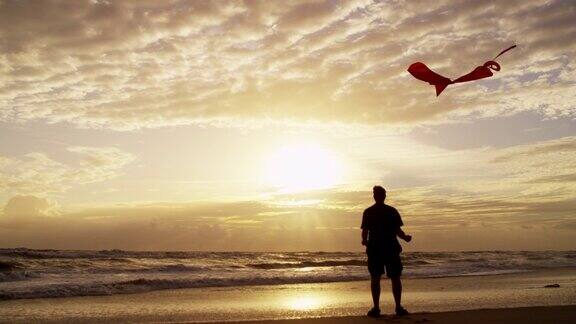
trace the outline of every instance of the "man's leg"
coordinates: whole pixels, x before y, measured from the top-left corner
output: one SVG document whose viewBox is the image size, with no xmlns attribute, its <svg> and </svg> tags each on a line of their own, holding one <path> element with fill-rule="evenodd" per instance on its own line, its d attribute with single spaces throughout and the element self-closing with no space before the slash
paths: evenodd
<svg viewBox="0 0 576 324">
<path fill-rule="evenodd" d="M 392 291 L 396 306 L 396 315 L 405 315 L 409 313 L 401 306 L 402 289 L 401 276 L 403 267 L 400 255 L 389 255 L 386 266 L 386 270 L 387 276 L 391 279 L 392 287 Z"/>
<path fill-rule="evenodd" d="M 392 291 L 394 298 L 396 306 L 396 309 L 401 308 L 402 285 L 400 275 L 396 277 L 390 278 L 392 283 Z"/>
<path fill-rule="evenodd" d="M 380 283 L 381 279 L 381 275 L 371 275 L 371 289 L 374 306 L 375 309 L 379 309 L 379 303 L 381 288 Z"/>
</svg>

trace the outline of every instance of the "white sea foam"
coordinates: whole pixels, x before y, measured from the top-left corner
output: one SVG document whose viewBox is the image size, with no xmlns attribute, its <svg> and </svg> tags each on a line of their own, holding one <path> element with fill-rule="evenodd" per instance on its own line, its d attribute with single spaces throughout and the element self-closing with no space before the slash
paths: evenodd
<svg viewBox="0 0 576 324">
<path fill-rule="evenodd" d="M 71 251 L 16 249 L 0 249 L 0 299 L 55 297 L 133 293 L 164 289 L 207 287 L 229 287 L 249 285 L 267 285 L 301 283 L 334 282 L 367 279 L 366 262 L 364 253 L 342 252 L 249 253 L 241 252 L 220 253 L 202 252 L 140 252 L 113 250 L 97 251 Z M 468 276 L 530 271 L 549 268 L 576 267 L 576 251 L 517 252 L 495 251 L 479 252 L 403 253 L 406 277 Z"/>
</svg>

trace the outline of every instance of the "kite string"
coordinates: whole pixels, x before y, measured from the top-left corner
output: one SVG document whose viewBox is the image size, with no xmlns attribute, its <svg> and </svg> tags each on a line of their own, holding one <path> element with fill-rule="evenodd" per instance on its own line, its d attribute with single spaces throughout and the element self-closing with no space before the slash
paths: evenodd
<svg viewBox="0 0 576 324">
<path fill-rule="evenodd" d="M 500 56 L 510 50 L 518 46 L 516 45 L 512 45 L 514 46 L 511 46 L 508 48 L 502 51 L 496 56 L 492 59 L 495 60 Z"/>
</svg>

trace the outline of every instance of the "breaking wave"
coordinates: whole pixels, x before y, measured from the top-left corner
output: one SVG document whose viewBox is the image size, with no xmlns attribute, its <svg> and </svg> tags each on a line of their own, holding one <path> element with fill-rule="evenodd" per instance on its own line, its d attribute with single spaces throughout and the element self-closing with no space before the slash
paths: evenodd
<svg viewBox="0 0 576 324">
<path fill-rule="evenodd" d="M 16 249 L 0 249 L 0 299 L 40 298 L 134 293 L 166 289 L 209 287 L 228 287 L 252 285 L 268 285 L 348 281 L 368 279 L 365 254 L 358 252 L 294 252 L 280 253 L 220 252 L 146 252 L 113 250 L 91 251 L 57 250 L 35 250 L 20 248 Z M 576 251 L 545 251 L 537 252 L 515 251 L 479 251 L 475 252 L 410 252 L 402 254 L 405 267 L 404 275 L 408 277 L 435 277 L 501 274 L 555 268 L 576 267 Z"/>
</svg>

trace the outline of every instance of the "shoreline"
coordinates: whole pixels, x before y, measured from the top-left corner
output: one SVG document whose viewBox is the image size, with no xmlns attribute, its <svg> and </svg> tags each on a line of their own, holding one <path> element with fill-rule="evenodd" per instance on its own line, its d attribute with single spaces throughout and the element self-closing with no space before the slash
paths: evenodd
<svg viewBox="0 0 576 324">
<path fill-rule="evenodd" d="M 94 251 L 32 250 L 10 249 L 0 251 L 0 257 L 3 263 L 0 270 L 0 299 L 7 300 L 38 298 L 64 298 L 78 296 L 102 296 L 174 289 L 305 284 L 349 282 L 369 279 L 364 252 L 336 252 L 276 253 L 252 252 L 223 254 L 215 252 L 167 252 Z M 473 252 L 407 252 L 403 254 L 404 279 L 423 278 L 476 277 L 571 267 L 576 270 L 576 251 L 550 251 L 542 252 L 520 251 L 477 251 Z"/>
<path fill-rule="evenodd" d="M 302 285 L 328 284 L 368 282 L 369 278 L 367 273 L 367 279 L 357 279 L 333 281 L 322 281 L 300 282 L 287 283 L 283 282 L 275 283 L 264 283 L 260 284 L 248 283 L 245 284 L 241 283 L 234 285 L 217 285 L 201 286 L 160 288 L 152 290 L 146 290 L 130 292 L 123 292 L 110 294 L 98 293 L 82 295 L 60 296 L 27 297 L 21 298 L 4 298 L 0 293 L 0 303 L 9 301 L 43 299 L 62 299 L 73 298 L 100 297 L 122 295 L 127 295 L 142 294 L 166 291 L 173 291 L 195 289 L 212 289 L 241 288 L 279 286 Z M 559 268 L 527 270 L 501 270 L 489 272 L 484 272 L 456 275 L 442 275 L 420 276 L 403 276 L 401 280 L 411 280 L 411 281 L 458 278 L 493 277 L 512 275 L 529 274 L 535 274 L 549 272 L 576 271 L 576 267 L 557 267 Z M 383 282 L 387 280 L 385 274 L 382 278 Z"/>
<path fill-rule="evenodd" d="M 349 283 L 357 283 L 370 281 L 367 279 L 360 280 L 356 279 L 350 280 L 328 281 L 297 282 L 291 283 L 285 283 L 281 282 L 277 283 L 269 283 L 255 284 L 251 283 L 231 285 L 230 286 L 224 285 L 220 286 L 216 285 L 212 286 L 183 287 L 179 288 L 162 288 L 150 290 L 131 292 L 124 292 L 112 294 L 92 294 L 73 296 L 53 296 L 14 298 L 9 298 L 3 299 L 4 296 L 0 294 L 0 303 L 7 301 L 43 299 L 59 299 L 72 298 L 95 297 L 122 295 L 142 294 L 173 290 L 204 289 L 235 288 L 244 288 L 257 287 L 276 286 L 303 285 Z M 415 277 L 410 276 L 402 277 L 402 280 L 425 280 L 436 279 L 459 278 L 468 278 L 492 276 L 497 276 L 536 273 L 549 270 L 511 270 L 507 271 L 501 271 L 490 273 L 486 272 L 482 273 L 476 273 L 461 275 L 446 275 Z M 576 271 L 576 268 L 565 267 L 567 268 L 555 268 L 551 271 L 568 271 L 572 270 Z M 384 274 L 382 278 L 383 281 L 387 280 Z"/>
<path fill-rule="evenodd" d="M 360 321 L 371 306 L 369 280 L 349 282 L 199 288 L 175 289 L 118 295 L 23 299 L 0 301 L 0 320 L 12 323 L 47 322 L 175 322 L 182 323 L 205 322 L 219 323 L 242 322 L 277 323 L 281 320 L 324 318 L 353 318 Z M 482 309 L 541 307 L 554 307 L 562 305 L 576 305 L 576 268 L 507 274 L 436 278 L 405 278 L 403 300 L 405 307 L 419 319 L 425 314 Z M 383 314 L 393 313 L 393 303 L 389 281 L 384 279 L 382 283 L 381 310 Z M 560 284 L 559 288 L 543 288 L 550 284 Z"/>
</svg>

